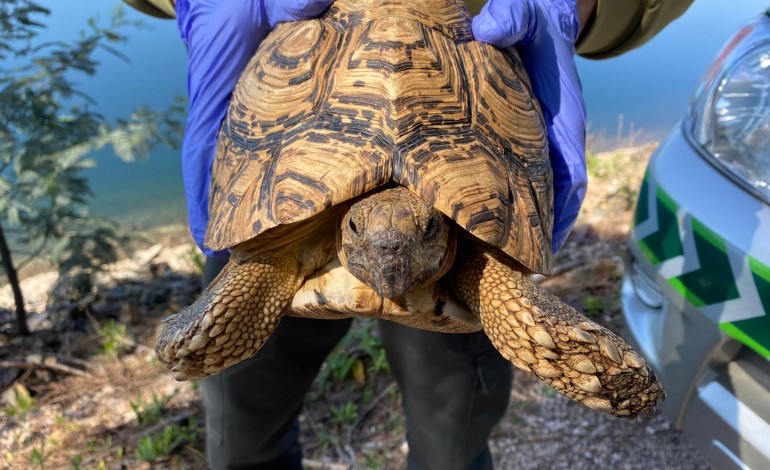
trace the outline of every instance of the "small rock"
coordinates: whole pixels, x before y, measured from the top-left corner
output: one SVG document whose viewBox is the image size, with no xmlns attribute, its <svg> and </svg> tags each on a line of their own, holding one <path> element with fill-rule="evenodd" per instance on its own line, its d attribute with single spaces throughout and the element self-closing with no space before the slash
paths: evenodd
<svg viewBox="0 0 770 470">
<path fill-rule="evenodd" d="M 399 448 L 399 451 L 404 455 L 408 455 L 409 451 L 409 447 L 407 442 L 405 441 L 404 441 Z"/>
<path fill-rule="evenodd" d="M 30 394 L 28 390 L 25 386 L 20 383 L 15 383 L 1 394 L 0 395 L 0 404 L 10 407 L 15 407 L 19 405 L 19 401 L 21 397 L 30 398 Z"/>
</svg>

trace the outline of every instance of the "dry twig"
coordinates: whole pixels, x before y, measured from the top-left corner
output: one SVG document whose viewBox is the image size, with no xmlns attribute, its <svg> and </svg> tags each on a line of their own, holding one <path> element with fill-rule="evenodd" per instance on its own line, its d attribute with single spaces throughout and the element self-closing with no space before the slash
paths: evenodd
<svg viewBox="0 0 770 470">
<path fill-rule="evenodd" d="M 21 359 L 0 361 L 0 368 L 5 369 L 25 369 L 29 370 L 40 369 L 45 369 L 61 373 L 85 377 L 90 377 L 92 374 L 88 372 L 62 364 L 54 356 L 29 355 Z"/>
</svg>

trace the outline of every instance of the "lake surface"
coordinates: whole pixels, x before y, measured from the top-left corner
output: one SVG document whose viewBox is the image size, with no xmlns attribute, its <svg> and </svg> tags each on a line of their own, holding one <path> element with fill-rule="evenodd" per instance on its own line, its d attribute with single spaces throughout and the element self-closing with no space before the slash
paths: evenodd
<svg viewBox="0 0 770 470">
<path fill-rule="evenodd" d="M 743 0 L 732 2 L 721 0 L 697 0 L 688 12 L 645 46 L 617 58 L 601 61 L 578 60 L 588 112 L 589 132 L 603 135 L 605 143 L 623 142 L 634 133 L 638 142 L 662 139 L 684 114 L 689 98 L 699 79 L 721 47 L 741 24 L 762 13 L 770 4 L 768 0 Z M 186 94 L 186 56 L 174 22 L 149 18 L 130 10 L 129 18 L 143 21 L 148 28 L 129 31 L 130 41 L 119 49 L 131 59 L 129 64 L 106 54 L 100 54 L 103 62 L 96 77 L 81 80 L 83 87 L 98 103 L 98 111 L 110 118 L 125 117 L 138 105 L 162 110 L 173 102 L 174 97 Z M 155 225 L 185 222 L 185 213 L 178 151 L 158 147 L 146 162 L 124 164 L 107 151 L 98 152 L 99 166 L 88 174 L 96 195 L 93 206 L 95 213 L 109 216 L 139 229 Z M 116 1 L 94 0 L 77 0 L 77 9 L 72 8 L 73 3 L 59 0 L 48 0 L 41 2 L 52 10 L 46 38 L 63 40 L 75 38 L 87 18 L 99 15 L 105 23 Z"/>
</svg>

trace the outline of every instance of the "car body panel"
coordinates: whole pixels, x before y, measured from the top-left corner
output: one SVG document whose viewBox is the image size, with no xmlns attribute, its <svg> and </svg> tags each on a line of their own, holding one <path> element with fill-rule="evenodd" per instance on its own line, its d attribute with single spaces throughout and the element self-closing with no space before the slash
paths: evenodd
<svg viewBox="0 0 770 470">
<path fill-rule="evenodd" d="M 701 452 L 712 467 L 719 469 L 770 468 L 770 302 L 770 207 L 707 161 L 679 124 L 651 158 L 639 195 L 633 230 L 629 239 L 629 255 L 621 293 L 623 312 L 631 343 L 648 359 L 667 391 L 667 399 L 659 407 Z M 646 288 L 652 295 L 640 295 Z"/>
<path fill-rule="evenodd" d="M 699 155 L 679 127 L 652 158 L 640 192 L 631 244 L 639 247 L 639 251 L 655 268 L 656 274 L 679 294 L 672 299 L 681 309 L 687 301 L 729 335 L 748 346 L 764 357 L 770 357 L 770 207 L 737 185 Z M 662 154 L 667 158 L 655 158 Z"/>
</svg>

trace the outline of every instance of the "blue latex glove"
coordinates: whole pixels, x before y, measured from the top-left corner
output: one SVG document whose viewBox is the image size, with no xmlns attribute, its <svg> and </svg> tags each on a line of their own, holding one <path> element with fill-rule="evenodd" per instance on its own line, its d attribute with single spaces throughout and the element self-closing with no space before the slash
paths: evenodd
<svg viewBox="0 0 770 470">
<path fill-rule="evenodd" d="M 333 0 L 176 0 L 176 8 L 178 25 L 182 38 L 188 48 L 188 80 L 189 110 L 188 121 L 182 148 L 182 166 L 190 229 L 196 243 L 206 255 L 221 255 L 227 252 L 214 253 L 202 245 L 209 218 L 208 206 L 211 168 L 215 153 L 218 132 L 232 92 L 239 77 L 260 43 L 274 26 L 280 22 L 312 18 L 326 10 Z"/>
<path fill-rule="evenodd" d="M 473 31 L 475 39 L 501 47 L 516 46 L 541 106 L 547 127 L 550 157 L 554 175 L 554 223 L 552 247 L 555 253 L 561 248 L 574 224 L 584 199 L 587 181 L 585 154 L 585 107 L 582 97 L 582 88 L 574 61 L 575 43 L 579 27 L 576 0 L 490 0 L 473 20 Z"/>
</svg>

